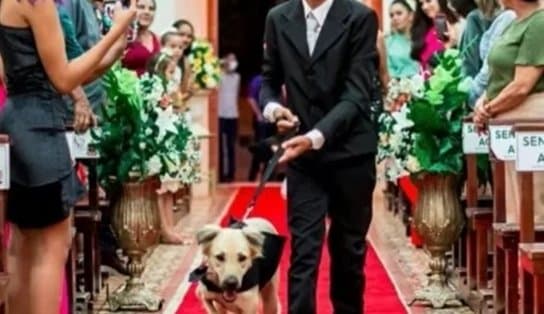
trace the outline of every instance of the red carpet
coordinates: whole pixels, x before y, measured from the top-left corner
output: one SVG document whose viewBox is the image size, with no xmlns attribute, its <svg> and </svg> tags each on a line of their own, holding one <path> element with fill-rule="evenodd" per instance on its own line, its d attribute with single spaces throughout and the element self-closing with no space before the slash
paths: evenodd
<svg viewBox="0 0 544 314">
<path fill-rule="evenodd" d="M 365 294 L 365 313 L 382 313 L 401 314 L 406 312 L 383 266 L 379 260 L 373 248 L 369 245 L 366 261 L 365 273 L 367 282 Z M 282 235 L 287 235 L 286 214 L 285 202 L 281 197 L 279 187 L 267 187 L 263 192 L 251 216 L 259 216 L 270 220 Z M 317 295 L 319 314 L 328 314 L 333 312 L 329 300 L 329 279 L 328 275 L 329 263 L 329 256 L 325 248 L 320 268 Z M 254 190 L 254 187 L 241 187 L 222 221 L 222 225 L 226 223 L 231 215 L 237 218 L 242 216 L 246 205 Z M 192 285 L 189 289 L 177 311 L 177 314 L 206 314 L 195 294 L 196 285 Z M 287 272 L 289 260 L 289 249 L 287 245 L 280 266 L 281 279 L 280 296 L 282 303 L 282 312 L 286 313 Z"/>
</svg>

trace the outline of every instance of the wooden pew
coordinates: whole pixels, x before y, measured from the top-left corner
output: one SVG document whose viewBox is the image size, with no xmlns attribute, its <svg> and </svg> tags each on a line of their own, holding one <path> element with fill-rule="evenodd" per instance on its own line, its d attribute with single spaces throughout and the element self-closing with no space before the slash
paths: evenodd
<svg viewBox="0 0 544 314">
<path fill-rule="evenodd" d="M 539 123 L 520 123 L 515 125 L 516 138 L 518 155 L 516 159 L 516 167 L 520 184 L 520 237 L 519 252 L 521 267 L 521 300 L 520 309 L 521 313 L 532 313 L 537 314 L 544 313 L 544 242 L 535 242 L 535 226 L 534 219 L 535 215 L 534 202 L 534 191 L 533 172 L 544 172 L 544 120 Z"/>
<path fill-rule="evenodd" d="M 7 247 L 3 244 L 7 244 L 5 230 L 4 226 L 5 222 L 5 213 L 7 198 L 7 191 L 9 188 L 10 177 L 9 179 L 9 136 L 0 134 L 0 314 L 6 313 L 6 307 L 5 305 L 7 296 L 7 292 L 9 277 L 7 271 Z"/>
<path fill-rule="evenodd" d="M 479 155 L 490 153 L 487 135 L 479 135 L 476 130 L 472 121 L 472 117 L 467 117 L 464 122 L 463 127 L 463 150 L 466 157 L 466 171 L 467 175 L 466 180 L 465 196 L 467 223 L 466 230 L 465 244 L 467 263 L 467 287 L 470 289 L 477 289 L 481 295 L 489 297 L 492 294 L 487 291 L 488 286 L 488 232 L 492 225 L 492 206 L 482 207 L 481 204 L 484 197 L 478 195 L 479 185 L 478 178 L 477 159 Z"/>
<path fill-rule="evenodd" d="M 71 148 L 73 156 L 77 161 L 85 165 L 88 170 L 88 195 L 77 203 L 74 210 L 74 222 L 77 232 L 83 234 L 83 278 L 85 290 L 89 295 L 89 298 L 83 295 L 78 296 L 83 302 L 87 302 L 87 308 L 92 309 L 93 305 L 91 301 L 96 299 L 100 292 L 102 287 L 100 268 L 101 264 L 99 243 L 98 239 L 99 235 L 99 229 L 102 216 L 101 210 L 109 206 L 108 202 L 100 199 L 97 174 L 97 167 L 98 157 L 89 145 L 89 138 L 84 135 L 79 135 L 74 137 Z"/>
<path fill-rule="evenodd" d="M 515 160 L 516 155 L 515 150 L 516 144 L 512 129 L 516 121 L 510 120 L 493 120 L 489 122 L 490 144 L 490 157 L 492 162 L 493 174 L 493 237 L 494 241 L 493 250 L 493 277 L 494 313 L 518 313 L 519 308 L 518 281 L 518 250 L 520 226 L 516 223 L 506 223 L 505 162 Z M 536 237 L 544 239 L 544 228 L 538 227 Z M 526 120 L 527 123 L 535 120 Z"/>
</svg>

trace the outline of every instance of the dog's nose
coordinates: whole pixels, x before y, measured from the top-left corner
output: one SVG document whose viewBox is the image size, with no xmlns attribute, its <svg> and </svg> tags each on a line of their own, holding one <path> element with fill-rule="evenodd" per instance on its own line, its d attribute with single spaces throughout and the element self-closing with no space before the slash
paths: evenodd
<svg viewBox="0 0 544 314">
<path fill-rule="evenodd" d="M 239 283 L 237 278 L 233 276 L 229 276 L 223 281 L 223 285 L 224 289 L 230 290 L 234 290 L 238 288 L 238 285 Z"/>
</svg>

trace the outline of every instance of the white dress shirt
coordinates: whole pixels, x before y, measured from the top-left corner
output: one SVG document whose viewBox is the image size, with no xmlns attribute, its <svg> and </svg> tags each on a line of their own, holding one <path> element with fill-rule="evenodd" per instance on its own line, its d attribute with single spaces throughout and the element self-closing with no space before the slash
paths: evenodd
<svg viewBox="0 0 544 314">
<path fill-rule="evenodd" d="M 307 39 L 310 57 L 311 56 L 323 25 L 329 12 L 334 0 L 327 0 L 317 7 L 312 9 L 305 0 L 301 0 L 303 5 L 306 21 Z M 321 131 L 314 129 L 305 134 L 312 142 L 312 149 L 317 150 L 323 146 L 325 139 Z M 274 112 L 277 108 L 283 106 L 276 102 L 270 102 L 264 107 L 263 115 L 268 121 L 275 122 Z"/>
</svg>

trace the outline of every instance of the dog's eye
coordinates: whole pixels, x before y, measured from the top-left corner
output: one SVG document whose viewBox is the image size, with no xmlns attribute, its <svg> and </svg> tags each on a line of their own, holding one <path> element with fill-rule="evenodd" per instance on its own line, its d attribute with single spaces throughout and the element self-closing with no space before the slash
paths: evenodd
<svg viewBox="0 0 544 314">
<path fill-rule="evenodd" d="M 238 256 L 238 260 L 241 264 L 241 262 L 245 262 L 247 260 L 247 256 L 239 254 Z"/>
<path fill-rule="evenodd" d="M 225 260 L 225 255 L 223 254 L 219 254 L 214 257 L 220 262 L 224 262 Z"/>
</svg>

